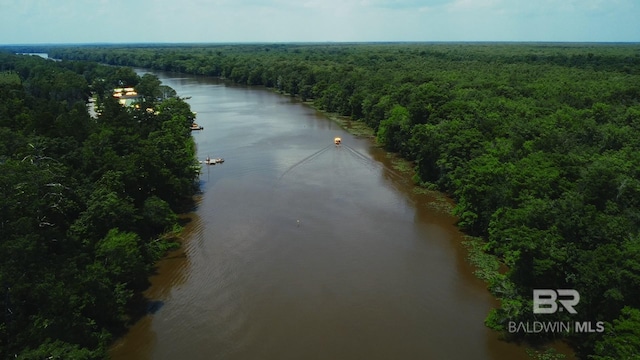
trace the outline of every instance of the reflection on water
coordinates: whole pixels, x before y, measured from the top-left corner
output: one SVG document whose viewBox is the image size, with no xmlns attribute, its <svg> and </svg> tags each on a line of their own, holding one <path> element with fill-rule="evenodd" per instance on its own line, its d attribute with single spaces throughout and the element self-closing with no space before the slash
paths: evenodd
<svg viewBox="0 0 640 360">
<path fill-rule="evenodd" d="M 200 157 L 224 157 L 225 163 L 203 168 L 201 199 L 185 231 L 183 247 L 162 260 L 146 296 L 164 305 L 141 320 L 111 351 L 114 359 L 508 359 L 527 359 L 522 348 L 498 341 L 494 333 L 484 327 L 483 320 L 494 301 L 466 263 L 454 219 L 428 208 L 429 195 L 412 193 L 410 180 L 392 170 L 383 152 L 367 140 L 355 138 L 313 110 L 293 100 L 265 90 L 226 85 L 208 78 L 160 74 L 161 80 L 188 100 L 205 130 L 194 134 Z M 344 146 L 332 145 L 335 136 L 342 137 Z"/>
</svg>

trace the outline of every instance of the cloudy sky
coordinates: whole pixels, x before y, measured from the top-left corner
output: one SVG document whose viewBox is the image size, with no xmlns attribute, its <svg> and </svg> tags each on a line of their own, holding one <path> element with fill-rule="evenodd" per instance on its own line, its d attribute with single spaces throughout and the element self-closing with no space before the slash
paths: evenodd
<svg viewBox="0 0 640 360">
<path fill-rule="evenodd" d="M 360 41 L 543 41 L 640 42 L 640 0 L 54 0 L 0 0 L 0 44 L 128 42 L 289 42 Z"/>
</svg>

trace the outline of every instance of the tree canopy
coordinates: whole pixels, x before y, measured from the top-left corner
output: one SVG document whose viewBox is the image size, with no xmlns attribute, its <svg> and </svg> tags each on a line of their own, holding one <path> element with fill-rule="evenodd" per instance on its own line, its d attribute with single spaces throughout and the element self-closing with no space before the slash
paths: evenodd
<svg viewBox="0 0 640 360">
<path fill-rule="evenodd" d="M 576 289 L 581 293 L 578 321 L 602 321 L 609 325 L 603 334 L 566 334 L 566 339 L 575 347 L 581 357 L 612 358 L 640 353 L 638 343 L 624 340 L 639 326 L 637 312 L 640 307 L 640 136 L 640 47 L 636 44 L 506 44 L 495 43 L 381 44 L 287 44 L 57 47 L 48 49 L 50 56 L 61 59 L 91 60 L 117 65 L 135 66 L 220 77 L 240 84 L 261 85 L 313 102 L 317 107 L 362 121 L 374 130 L 379 144 L 415 163 L 416 182 L 443 190 L 454 198 L 460 227 L 469 234 L 485 239 L 484 252 L 497 256 L 505 269 L 490 276 L 489 286 L 502 305 L 488 315 L 486 324 L 505 333 L 507 321 L 533 321 L 531 289 Z M 12 97 L 3 111 L 21 119 L 17 124 L 33 124 L 29 113 L 20 110 L 25 97 Z M 505 334 L 518 340 L 553 340 L 558 334 Z M 47 115 L 42 115 L 39 130 L 43 135 L 57 132 Z M 82 94 L 63 87 L 54 97 L 58 101 L 68 100 Z M 114 137 L 113 129 L 95 134 L 94 144 L 100 144 L 100 137 Z M 568 314 L 559 313 L 546 318 L 557 322 L 569 319 Z M 38 77 L 31 82 L 34 90 L 45 93 Z M 36 146 L 31 155 L 39 160 Z M 17 123 L 2 125 L 11 130 Z"/>
<path fill-rule="evenodd" d="M 196 191 L 195 147 L 188 128 L 194 116 L 186 103 L 177 97 L 162 98 L 160 81 L 152 76 L 138 77 L 132 70 L 81 62 L 56 62 L 35 57 L 0 53 L 0 209 L 0 304 L 4 316 L 0 317 L 0 358 L 41 359 L 45 358 L 86 359 L 104 358 L 114 332 L 119 331 L 130 322 L 136 293 L 144 288 L 155 260 L 174 243 L 161 235 L 178 229 L 176 213 Z M 123 107 L 112 98 L 111 89 L 122 85 L 135 86 L 140 84 L 144 107 Z M 86 104 L 94 95 L 102 113 L 94 119 L 89 115 Z M 146 108 L 163 111 L 156 116 Z"/>
</svg>

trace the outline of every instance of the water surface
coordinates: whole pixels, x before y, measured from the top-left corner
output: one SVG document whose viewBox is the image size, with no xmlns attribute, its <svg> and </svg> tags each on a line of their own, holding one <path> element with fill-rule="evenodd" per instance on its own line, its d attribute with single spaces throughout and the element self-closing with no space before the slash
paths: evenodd
<svg viewBox="0 0 640 360">
<path fill-rule="evenodd" d="M 409 179 L 393 171 L 385 154 L 368 140 L 354 137 L 316 111 L 292 99 L 264 89 L 232 86 L 210 78 L 157 72 L 162 81 L 188 100 L 204 130 L 194 133 L 200 158 L 223 157 L 226 163 L 203 168 L 198 206 L 186 228 L 182 249 L 163 259 L 146 295 L 155 302 L 154 312 L 139 321 L 111 351 L 113 359 L 527 359 L 524 349 L 502 342 L 482 322 L 494 303 L 484 284 L 473 276 L 460 243 L 462 237 L 454 225 L 454 219 L 428 207 L 431 197 L 414 193 Z M 335 147 L 332 139 L 340 135 L 344 145 Z"/>
</svg>

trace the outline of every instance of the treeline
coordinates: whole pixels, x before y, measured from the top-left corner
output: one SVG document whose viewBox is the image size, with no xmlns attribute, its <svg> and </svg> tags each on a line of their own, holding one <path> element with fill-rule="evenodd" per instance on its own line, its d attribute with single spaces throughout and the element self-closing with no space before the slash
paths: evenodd
<svg viewBox="0 0 640 360">
<path fill-rule="evenodd" d="M 516 340 L 544 341 L 562 337 L 569 341 L 584 359 L 627 359 L 640 353 L 640 45 L 617 44 L 453 44 L 242 45 L 147 47 L 94 47 L 49 49 L 54 58 L 87 60 L 222 77 L 241 84 L 266 86 L 314 102 L 317 107 L 365 122 L 376 131 L 378 143 L 414 162 L 419 183 L 436 188 L 454 196 L 460 226 L 470 235 L 485 238 L 484 252 L 498 256 L 506 270 L 482 269 L 493 293 L 500 299 L 502 305 L 487 316 L 487 325 Z M 605 333 L 569 334 L 507 332 L 509 321 L 605 321 Z M 550 316 L 532 313 L 532 289 L 577 289 L 581 295 L 577 316 L 562 311 Z"/>
<path fill-rule="evenodd" d="M 35 57 L 0 53 L 0 309 L 0 359 L 97 359 L 106 357 L 106 349 L 113 339 L 133 318 L 141 302 L 140 291 L 145 288 L 154 262 L 168 249 L 176 244 L 171 234 L 179 230 L 176 212 L 183 208 L 196 190 L 195 146 L 189 130 L 194 116 L 187 104 L 179 98 L 162 96 L 166 91 L 155 76 L 146 75 L 141 78 L 132 69 L 77 62 L 56 62 Z M 112 88 L 122 86 L 136 86 L 142 96 L 137 107 L 125 108 L 112 98 Z M 94 95 L 101 115 L 96 118 L 90 117 L 86 104 Z"/>
</svg>

